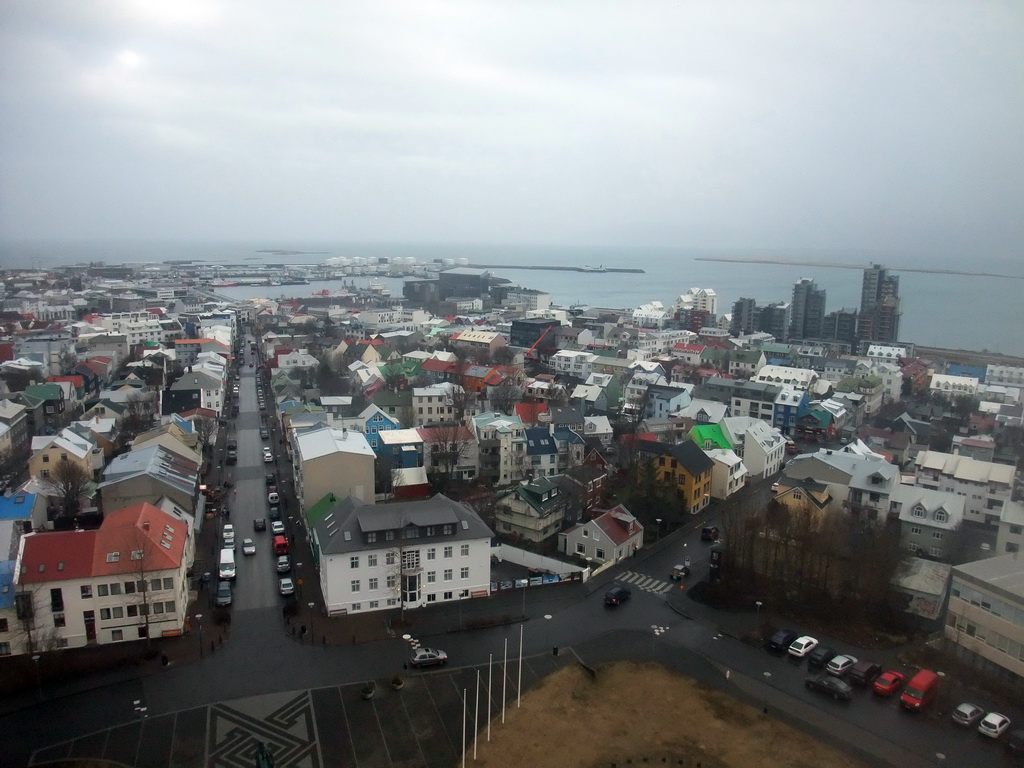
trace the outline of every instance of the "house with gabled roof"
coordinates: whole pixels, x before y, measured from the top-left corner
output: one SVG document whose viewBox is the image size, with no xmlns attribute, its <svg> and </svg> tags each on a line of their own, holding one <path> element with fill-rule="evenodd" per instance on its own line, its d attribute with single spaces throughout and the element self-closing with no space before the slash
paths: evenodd
<svg viewBox="0 0 1024 768">
<path fill-rule="evenodd" d="M 399 608 L 412 609 L 434 604 L 490 595 L 490 563 L 492 531 L 471 508 L 440 494 L 428 499 L 373 506 L 354 497 L 325 496 L 306 512 L 314 558 L 318 567 L 321 589 L 327 613 L 332 616 Z"/>
<path fill-rule="evenodd" d="M 15 577 L 19 615 L 32 617 L 20 623 L 18 641 L 10 645 L 11 654 L 30 653 L 57 648 L 80 647 L 180 635 L 185 629 L 189 595 L 188 569 L 194 561 L 194 540 L 187 522 L 146 502 L 109 512 L 98 530 L 30 533 L 20 539 Z"/>
<path fill-rule="evenodd" d="M 536 542 L 544 541 L 560 531 L 565 518 L 568 498 L 561 494 L 559 486 L 551 477 L 540 477 L 522 482 L 497 501 L 495 508 L 495 517 L 498 533 L 513 537 L 519 537 Z"/>
<path fill-rule="evenodd" d="M 670 446 L 660 443 L 651 446 L 645 445 L 643 440 L 637 443 L 637 449 L 654 455 L 650 460 L 653 464 L 657 481 L 667 483 L 676 488 L 680 495 L 684 511 L 694 515 L 704 509 L 710 501 L 713 462 L 694 442 L 687 441 Z"/>
<path fill-rule="evenodd" d="M 643 545 L 644 527 L 629 511 L 625 506 L 620 504 L 585 522 L 581 522 L 559 535 L 558 546 L 559 551 L 593 564 L 595 568 L 605 564 L 619 562 L 634 555 Z"/>
<path fill-rule="evenodd" d="M 155 444 L 114 457 L 103 473 L 99 488 L 104 510 L 117 509 L 145 502 L 152 502 L 165 496 L 200 519 L 205 497 L 198 493 L 199 483 L 199 464 L 172 452 L 160 445 Z"/>
<path fill-rule="evenodd" d="M 558 451 L 555 441 L 547 428 L 543 427 L 533 427 L 525 429 L 526 449 L 526 457 L 524 471 L 528 472 L 531 477 L 538 477 L 553 476 L 558 473 Z"/>
<path fill-rule="evenodd" d="M 893 488 L 889 498 L 891 515 L 898 516 L 900 523 L 900 544 L 902 549 L 908 550 L 918 556 L 925 556 L 948 562 L 956 552 L 960 526 L 965 516 L 965 497 L 947 492 L 931 490 L 923 487 L 898 484 Z"/>
<path fill-rule="evenodd" d="M 721 425 L 717 424 L 703 424 L 693 426 L 689 433 L 688 438 L 705 451 L 716 449 L 732 450 L 733 446 L 728 438 L 725 434 Z"/>
</svg>

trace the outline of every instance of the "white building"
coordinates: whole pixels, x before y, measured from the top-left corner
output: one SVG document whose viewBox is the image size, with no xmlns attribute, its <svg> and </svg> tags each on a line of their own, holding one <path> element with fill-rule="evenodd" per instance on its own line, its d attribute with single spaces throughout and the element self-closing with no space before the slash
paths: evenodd
<svg viewBox="0 0 1024 768">
<path fill-rule="evenodd" d="M 397 608 L 413 609 L 436 603 L 490 596 L 490 561 L 492 532 L 473 510 L 442 495 L 426 500 L 371 506 L 349 496 L 317 521 L 310 521 L 312 544 L 320 570 L 320 583 L 328 616 L 333 616 Z"/>
<path fill-rule="evenodd" d="M 866 356 L 873 362 L 886 362 L 897 363 L 899 359 L 908 357 L 910 356 L 906 347 L 880 344 L 870 344 L 868 348 Z"/>
<path fill-rule="evenodd" d="M 781 469 L 785 454 L 785 440 L 780 430 L 757 418 L 746 416 L 736 416 L 722 419 L 721 424 L 723 432 L 746 467 L 749 477 L 756 480 L 772 476 Z"/>
<path fill-rule="evenodd" d="M 661 301 L 654 301 L 640 306 L 633 311 L 632 316 L 632 322 L 639 326 L 651 328 L 663 328 L 668 322 L 670 315 L 665 309 Z"/>
<path fill-rule="evenodd" d="M 990 364 L 986 368 L 985 383 L 988 385 L 1003 385 L 1017 387 L 1024 387 L 1024 367 L 1007 366 Z"/>
<path fill-rule="evenodd" d="M 620 505 L 586 522 L 579 523 L 563 533 L 558 533 L 558 548 L 560 552 L 591 562 L 598 566 L 610 562 L 619 562 L 632 555 L 643 546 L 643 536 L 644 528 L 625 506 Z"/>
<path fill-rule="evenodd" d="M 743 461 L 733 450 L 719 449 L 712 449 L 704 451 L 714 463 L 712 470 L 711 493 L 712 498 L 725 500 L 744 487 L 748 473 Z"/>
<path fill-rule="evenodd" d="M 717 294 L 713 289 L 705 288 L 693 287 L 677 298 L 675 305 L 676 311 L 689 311 L 694 310 L 707 312 L 712 315 L 717 315 L 717 307 L 718 299 Z"/>
<path fill-rule="evenodd" d="M 597 357 L 594 353 L 583 351 L 562 350 L 551 356 L 549 363 L 554 373 L 575 377 L 586 381 L 593 371 L 593 364 Z"/>
<path fill-rule="evenodd" d="M 817 375 L 813 370 L 779 365 L 765 365 L 758 372 L 753 381 L 791 387 L 807 391 L 817 379 Z"/>
<path fill-rule="evenodd" d="M 189 586 L 187 571 L 195 558 L 190 516 L 172 514 L 145 503 L 107 513 L 100 529 L 25 534 L 20 540 L 15 575 L 19 620 L 6 641 L 0 642 L 0 651 L 15 654 L 136 640 L 146 637 L 176 636 L 184 632 Z"/>
<path fill-rule="evenodd" d="M 979 383 L 978 379 L 974 377 L 943 375 L 944 374 L 933 374 L 929 386 L 929 390 L 950 396 L 965 395 L 973 396 L 977 391 Z"/>
<path fill-rule="evenodd" d="M 915 463 L 915 485 L 964 496 L 966 501 L 965 511 L 966 519 L 976 522 L 998 525 L 1004 505 L 1010 501 L 1015 472 L 1012 466 L 981 461 L 964 456 L 933 451 L 923 451 L 917 455 Z"/>
</svg>

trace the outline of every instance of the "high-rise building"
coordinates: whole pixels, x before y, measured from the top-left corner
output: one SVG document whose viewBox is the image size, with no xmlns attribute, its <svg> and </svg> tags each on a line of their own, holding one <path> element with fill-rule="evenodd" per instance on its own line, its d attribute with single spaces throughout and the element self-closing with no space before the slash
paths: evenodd
<svg viewBox="0 0 1024 768">
<path fill-rule="evenodd" d="M 787 341 L 789 328 L 791 324 L 791 304 L 787 302 L 776 302 L 758 309 L 758 317 L 757 330 L 771 334 L 779 342 Z"/>
<path fill-rule="evenodd" d="M 699 310 L 711 315 L 717 314 L 717 295 L 714 289 L 694 287 L 678 297 L 675 306 L 676 311 Z"/>
<path fill-rule="evenodd" d="M 794 284 L 792 298 L 791 323 L 788 336 L 793 339 L 817 339 L 821 337 L 823 320 L 825 313 L 826 291 L 817 287 L 813 279 L 802 278 Z"/>
<path fill-rule="evenodd" d="M 730 333 L 735 336 L 745 335 L 752 333 L 756 330 L 757 318 L 757 307 L 756 300 L 752 298 L 740 298 L 733 304 L 730 328 Z"/>
<path fill-rule="evenodd" d="M 823 318 L 822 339 L 833 340 L 849 343 L 852 347 L 856 347 L 858 312 L 857 308 L 842 308 L 842 309 L 829 313 Z"/>
<path fill-rule="evenodd" d="M 898 341 L 900 315 L 899 278 L 888 274 L 886 268 L 879 264 L 875 264 L 864 270 L 860 311 L 858 319 L 857 334 L 859 340 L 863 341 L 888 343 Z"/>
</svg>

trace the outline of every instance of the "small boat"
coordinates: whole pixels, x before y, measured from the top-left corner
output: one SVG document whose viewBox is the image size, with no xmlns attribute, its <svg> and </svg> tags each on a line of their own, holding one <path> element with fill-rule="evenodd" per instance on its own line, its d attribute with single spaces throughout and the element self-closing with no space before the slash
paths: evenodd
<svg viewBox="0 0 1024 768">
<path fill-rule="evenodd" d="M 602 265 L 596 266 L 587 265 L 583 265 L 579 270 L 583 272 L 587 272 L 602 273 L 607 272 L 606 268 Z"/>
</svg>

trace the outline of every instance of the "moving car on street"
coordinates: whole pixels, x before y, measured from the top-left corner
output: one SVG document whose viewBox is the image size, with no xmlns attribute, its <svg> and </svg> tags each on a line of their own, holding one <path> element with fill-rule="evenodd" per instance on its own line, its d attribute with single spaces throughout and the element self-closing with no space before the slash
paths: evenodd
<svg viewBox="0 0 1024 768">
<path fill-rule="evenodd" d="M 604 597 L 604 602 L 606 606 L 617 606 L 629 600 L 631 596 L 631 591 L 626 587 L 615 586 L 608 590 Z"/>
<path fill-rule="evenodd" d="M 253 539 L 249 538 L 245 538 L 242 543 L 243 555 L 255 555 L 256 549 Z"/>
<path fill-rule="evenodd" d="M 448 660 L 448 656 L 443 650 L 427 648 L 421 648 L 415 652 L 410 661 L 411 666 L 418 668 L 429 666 L 442 665 L 446 664 Z"/>
<path fill-rule="evenodd" d="M 830 695 L 837 700 L 850 701 L 852 693 L 852 687 L 844 681 L 831 675 L 826 674 L 819 677 L 810 677 L 806 678 L 805 683 L 806 688 L 823 694 Z"/>
</svg>

